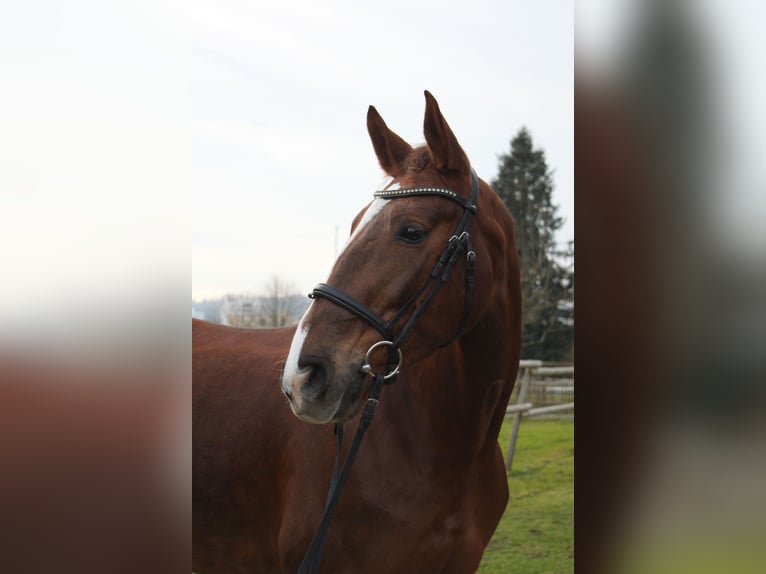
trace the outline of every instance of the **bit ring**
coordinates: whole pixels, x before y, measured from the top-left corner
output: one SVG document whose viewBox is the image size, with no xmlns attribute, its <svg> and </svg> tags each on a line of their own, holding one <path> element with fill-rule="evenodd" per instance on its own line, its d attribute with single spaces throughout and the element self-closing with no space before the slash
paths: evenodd
<svg viewBox="0 0 766 574">
<path fill-rule="evenodd" d="M 365 363 L 360 370 L 373 376 L 377 376 L 370 364 L 370 356 L 373 351 L 382 346 L 393 347 L 393 342 L 386 340 L 381 340 L 370 347 L 366 354 Z M 398 363 L 394 369 L 383 377 L 384 380 L 388 380 L 400 373 L 403 357 L 401 349 L 397 348 L 398 358 Z"/>
</svg>

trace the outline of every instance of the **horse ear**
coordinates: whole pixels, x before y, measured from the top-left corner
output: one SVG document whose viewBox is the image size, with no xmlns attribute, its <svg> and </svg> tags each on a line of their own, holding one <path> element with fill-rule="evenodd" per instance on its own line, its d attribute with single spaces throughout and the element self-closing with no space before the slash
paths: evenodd
<svg viewBox="0 0 766 574">
<path fill-rule="evenodd" d="M 429 91 L 425 90 L 426 106 L 424 124 L 424 133 L 432 161 L 439 172 L 451 172 L 468 177 L 470 170 L 470 164 L 466 155 L 440 111 L 437 101 Z"/>
<path fill-rule="evenodd" d="M 403 174 L 405 170 L 405 160 L 412 150 L 411 146 L 388 128 L 382 118 L 373 106 L 369 106 L 367 117 L 367 128 L 376 154 L 383 170 L 392 177 L 397 177 Z"/>
</svg>

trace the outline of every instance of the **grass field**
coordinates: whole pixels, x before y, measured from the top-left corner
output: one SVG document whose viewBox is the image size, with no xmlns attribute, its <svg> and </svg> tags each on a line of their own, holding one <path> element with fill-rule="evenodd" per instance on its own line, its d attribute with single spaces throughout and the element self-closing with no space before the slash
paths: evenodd
<svg viewBox="0 0 766 574">
<path fill-rule="evenodd" d="M 573 546 L 574 542 L 574 425 L 572 419 L 559 418 L 555 419 L 529 419 L 521 422 L 512 469 L 508 477 L 510 497 L 506 511 L 486 551 L 478 573 L 483 574 L 561 574 L 574 572 Z M 507 448 L 512 420 L 507 419 L 500 434 L 500 444 L 504 454 Z"/>
</svg>

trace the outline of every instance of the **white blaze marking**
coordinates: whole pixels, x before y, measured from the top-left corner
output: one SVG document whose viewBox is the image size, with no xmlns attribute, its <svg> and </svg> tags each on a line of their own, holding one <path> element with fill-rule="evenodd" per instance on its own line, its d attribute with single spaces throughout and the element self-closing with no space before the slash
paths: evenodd
<svg viewBox="0 0 766 574">
<path fill-rule="evenodd" d="M 282 382 L 282 390 L 286 391 L 290 390 L 292 381 L 299 371 L 298 363 L 304 341 L 308 333 L 308 328 L 304 326 L 304 320 L 313 305 L 313 301 L 306 311 L 298 324 L 293 338 L 291 344 L 284 368 Z"/>
<path fill-rule="evenodd" d="M 387 200 L 380 198 L 375 198 L 368 208 L 365 212 L 361 220 L 354 231 L 350 236 L 339 253 L 338 257 L 339 259 L 353 240 L 361 231 L 385 206 L 389 200 Z"/>
<path fill-rule="evenodd" d="M 296 329 L 285 364 L 282 381 L 282 391 L 289 390 L 293 379 L 300 371 L 298 364 L 299 358 L 301 354 L 303 345 L 308 334 L 309 326 L 303 324 L 313 305 L 313 301 L 302 317 Z M 346 242 L 338 257 L 340 258 L 352 241 L 373 218 L 378 215 L 389 201 L 381 198 L 375 198 L 365 212 L 361 220 L 354 231 Z"/>
</svg>

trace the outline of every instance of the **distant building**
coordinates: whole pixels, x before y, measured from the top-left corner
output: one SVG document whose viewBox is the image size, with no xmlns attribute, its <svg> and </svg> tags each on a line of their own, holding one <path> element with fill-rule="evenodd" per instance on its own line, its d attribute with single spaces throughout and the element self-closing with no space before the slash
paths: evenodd
<svg viewBox="0 0 766 574">
<path fill-rule="evenodd" d="M 224 325 L 251 328 L 265 328 L 295 324 L 304 313 L 312 301 L 304 295 L 288 295 L 278 298 L 258 296 L 247 293 L 231 293 L 217 299 L 207 299 L 203 301 L 192 301 L 192 317 Z"/>
</svg>

